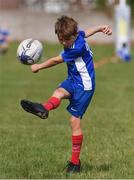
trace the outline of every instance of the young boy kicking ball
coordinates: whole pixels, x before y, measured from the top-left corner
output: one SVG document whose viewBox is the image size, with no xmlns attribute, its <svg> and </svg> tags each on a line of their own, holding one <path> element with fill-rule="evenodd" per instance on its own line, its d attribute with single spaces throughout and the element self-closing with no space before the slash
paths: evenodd
<svg viewBox="0 0 134 180">
<path fill-rule="evenodd" d="M 47 102 L 42 103 L 38 103 L 32 102 L 28 100 L 21 100 L 21 105 L 25 111 L 26 111 L 40 117 L 40 118 L 44 119 L 48 118 L 49 112 L 50 111 L 57 108 L 61 103 L 62 99 L 69 99 L 69 104 L 67 108 L 68 112 L 71 114 L 70 123 L 71 128 L 72 132 L 72 154 L 70 159 L 66 167 L 66 171 L 75 173 L 76 172 L 80 172 L 81 168 L 80 153 L 83 139 L 83 135 L 81 127 L 81 120 L 86 110 L 90 103 L 94 93 L 95 87 L 95 74 L 93 62 L 93 54 L 87 43 L 85 39 L 92 35 L 96 33 L 101 32 L 108 35 L 112 35 L 112 31 L 110 27 L 106 25 L 103 25 L 92 28 L 88 28 L 88 29 L 84 31 L 78 30 L 78 23 L 74 19 L 67 16 L 61 16 L 57 21 L 55 25 L 55 32 L 57 35 L 59 41 L 63 46 L 64 50 L 58 56 L 51 58 L 44 62 L 40 64 L 35 64 L 31 66 L 32 73 L 36 73 L 43 69 L 49 68 L 64 62 L 67 64 L 68 72 L 68 76 L 66 80 L 64 80 L 54 92 Z"/>
</svg>

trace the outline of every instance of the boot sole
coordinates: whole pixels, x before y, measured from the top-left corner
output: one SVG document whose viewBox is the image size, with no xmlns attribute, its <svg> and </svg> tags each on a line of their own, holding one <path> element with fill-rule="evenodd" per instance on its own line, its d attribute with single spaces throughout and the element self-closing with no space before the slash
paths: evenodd
<svg viewBox="0 0 134 180">
<path fill-rule="evenodd" d="M 45 119 L 49 116 L 44 112 L 45 113 L 41 112 L 38 112 L 34 109 L 33 104 L 32 102 L 25 100 L 21 100 L 21 103 L 20 103 L 22 107 L 25 111 L 33 114 L 41 118 L 41 119 Z"/>
</svg>

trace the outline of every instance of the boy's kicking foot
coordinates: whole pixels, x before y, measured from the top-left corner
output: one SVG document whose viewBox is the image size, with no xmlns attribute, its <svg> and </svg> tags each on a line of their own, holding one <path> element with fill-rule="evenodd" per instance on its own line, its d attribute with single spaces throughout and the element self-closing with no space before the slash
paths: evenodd
<svg viewBox="0 0 134 180">
<path fill-rule="evenodd" d="M 48 117 L 49 111 L 44 108 L 42 104 L 32 102 L 28 100 L 21 100 L 21 105 L 24 110 L 37 116 L 43 119 L 46 119 Z"/>
</svg>

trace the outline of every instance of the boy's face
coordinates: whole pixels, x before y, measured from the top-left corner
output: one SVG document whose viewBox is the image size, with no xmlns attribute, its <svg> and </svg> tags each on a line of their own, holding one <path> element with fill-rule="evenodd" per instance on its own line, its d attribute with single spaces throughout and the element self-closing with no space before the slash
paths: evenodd
<svg viewBox="0 0 134 180">
<path fill-rule="evenodd" d="M 70 48 L 75 40 L 75 37 L 73 36 L 67 39 L 61 38 L 63 37 L 58 37 L 59 41 L 64 47 L 65 48 Z"/>
</svg>

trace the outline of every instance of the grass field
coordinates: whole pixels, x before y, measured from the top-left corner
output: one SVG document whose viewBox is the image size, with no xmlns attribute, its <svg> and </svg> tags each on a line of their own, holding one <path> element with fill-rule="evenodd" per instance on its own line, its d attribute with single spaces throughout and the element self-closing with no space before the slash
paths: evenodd
<svg viewBox="0 0 134 180">
<path fill-rule="evenodd" d="M 75 179 L 104 178 L 134 178 L 134 82 L 134 62 L 132 59 L 131 63 L 127 63 L 120 61 L 117 63 L 108 63 L 96 69 L 96 91 L 93 100 L 82 121 L 82 125 L 84 136 L 84 141 L 82 150 L 81 159 L 83 165 L 83 169 L 82 173 L 68 176 L 62 170 L 70 156 L 71 152 L 71 133 L 68 120 L 70 116 L 65 109 L 69 101 L 63 101 L 61 106 L 56 111 L 51 111 L 50 116 L 47 120 L 42 120 L 34 116 L 23 111 L 20 106 L 19 103 L 21 99 L 29 99 L 39 102 L 45 101 L 52 93 L 57 86 L 66 76 L 66 68 L 65 64 L 42 71 L 36 74 L 32 74 L 28 66 L 20 64 L 16 58 L 16 49 L 18 44 L 15 43 L 10 45 L 9 53 L 4 57 L 0 57 L 0 178 L 20 179 L 21 178 L 31 179 L 68 178 Z M 95 61 L 98 61 L 104 58 L 108 58 L 114 54 L 114 50 L 113 45 L 92 45 Z M 50 57 L 57 55 L 60 51 L 61 47 L 56 45 L 46 44 L 45 47 L 45 56 Z"/>
</svg>

